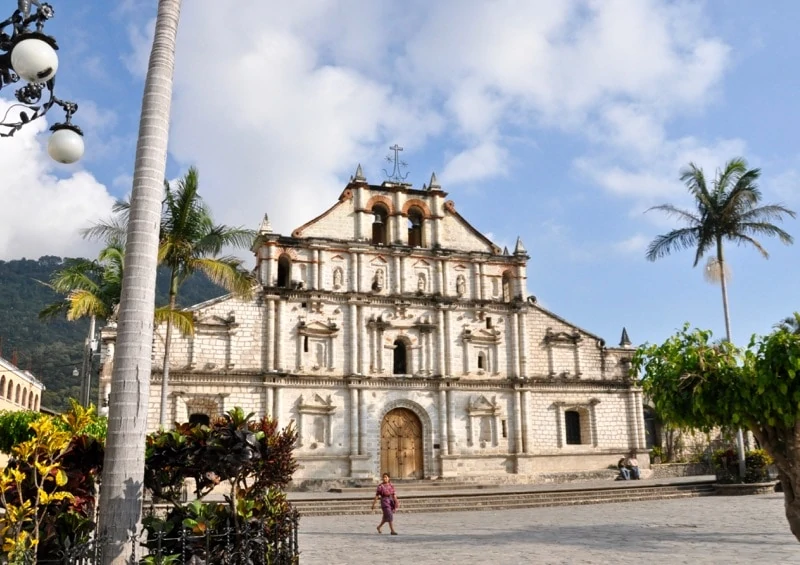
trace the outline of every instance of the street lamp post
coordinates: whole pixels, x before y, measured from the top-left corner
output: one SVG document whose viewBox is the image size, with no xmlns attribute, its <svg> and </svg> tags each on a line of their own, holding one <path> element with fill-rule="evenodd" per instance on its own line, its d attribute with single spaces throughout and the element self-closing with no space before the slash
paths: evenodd
<svg viewBox="0 0 800 565">
<path fill-rule="evenodd" d="M 54 124 L 50 129 L 52 133 L 48 143 L 48 153 L 55 161 L 67 164 L 76 162 L 82 157 L 84 150 L 83 134 L 80 128 L 71 122 L 72 117 L 79 107 L 76 103 L 60 99 L 54 95 L 55 80 L 58 67 L 57 44 L 54 38 L 43 33 L 44 23 L 55 15 L 51 5 L 34 0 L 18 0 L 18 9 L 8 18 L 0 23 L 0 89 L 21 79 L 28 82 L 14 93 L 18 103 L 11 106 L 0 122 L 0 137 L 11 137 L 25 125 L 47 114 L 54 105 L 60 106 L 65 113 L 64 122 Z M 14 108 L 21 108 L 17 117 L 8 117 Z M 36 12 L 30 13 L 31 4 L 36 5 Z"/>
</svg>

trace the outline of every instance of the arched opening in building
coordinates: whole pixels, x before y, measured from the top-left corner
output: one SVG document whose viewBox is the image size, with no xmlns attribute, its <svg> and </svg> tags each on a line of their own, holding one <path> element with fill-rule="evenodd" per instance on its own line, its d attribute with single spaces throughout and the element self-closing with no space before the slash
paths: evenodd
<svg viewBox="0 0 800 565">
<path fill-rule="evenodd" d="M 405 341 L 398 339 L 394 343 L 393 370 L 393 374 L 403 375 L 408 373 L 408 361 L 407 356 L 408 352 Z"/>
<path fill-rule="evenodd" d="M 373 217 L 372 230 L 372 245 L 387 245 L 388 241 L 387 235 L 388 231 L 388 211 L 383 205 L 375 205 L 372 210 Z"/>
<path fill-rule="evenodd" d="M 285 254 L 279 257 L 278 262 L 278 269 L 277 286 L 281 288 L 291 288 L 291 279 L 292 263 L 291 258 Z"/>
<path fill-rule="evenodd" d="M 27 405 L 27 389 L 23 389 L 22 396 L 22 405 L 25 406 Z"/>
<path fill-rule="evenodd" d="M 510 302 L 513 296 L 512 281 L 511 273 L 509 271 L 505 271 L 502 276 L 502 293 L 504 302 Z"/>
<path fill-rule="evenodd" d="M 16 387 L 15 397 L 15 401 L 18 405 L 20 403 L 21 395 L 21 388 L 19 384 L 17 384 Z"/>
<path fill-rule="evenodd" d="M 564 413 L 565 417 L 566 439 L 567 445 L 581 445 L 581 416 L 579 412 L 574 410 L 569 410 Z"/>
<path fill-rule="evenodd" d="M 5 375 L 1 375 L 3 376 L 0 376 L 0 398 L 3 398 L 5 395 L 5 390 L 6 380 Z"/>
<path fill-rule="evenodd" d="M 201 413 L 194 413 L 189 416 L 189 424 L 193 426 L 199 425 L 210 426 L 210 418 L 207 414 Z"/>
<path fill-rule="evenodd" d="M 7 400 L 12 400 L 14 388 L 13 384 L 13 380 L 9 380 L 6 395 Z"/>
<path fill-rule="evenodd" d="M 423 247 L 423 213 L 419 208 L 413 207 L 408 210 L 408 245 L 412 247 Z"/>
</svg>

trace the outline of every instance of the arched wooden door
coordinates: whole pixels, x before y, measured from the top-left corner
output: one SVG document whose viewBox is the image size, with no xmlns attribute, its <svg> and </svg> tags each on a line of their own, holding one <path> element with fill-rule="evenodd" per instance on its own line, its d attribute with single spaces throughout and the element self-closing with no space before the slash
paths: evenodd
<svg viewBox="0 0 800 565">
<path fill-rule="evenodd" d="M 423 449 L 422 426 L 418 417 L 410 409 L 398 408 L 387 413 L 381 425 L 381 473 L 388 472 L 392 478 L 407 479 L 423 479 Z"/>
</svg>

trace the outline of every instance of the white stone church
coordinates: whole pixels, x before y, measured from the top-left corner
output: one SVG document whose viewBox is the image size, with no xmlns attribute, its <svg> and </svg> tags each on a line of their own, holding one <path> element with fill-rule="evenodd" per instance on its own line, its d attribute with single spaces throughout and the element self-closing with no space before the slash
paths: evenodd
<svg viewBox="0 0 800 565">
<path fill-rule="evenodd" d="M 287 236 L 273 232 L 266 216 L 253 249 L 260 285 L 250 301 L 227 296 L 193 306 L 196 334 L 187 338 L 173 333 L 169 386 L 169 414 L 172 421 L 205 421 L 238 405 L 259 416 L 266 414 L 299 429 L 297 481 L 377 478 L 383 471 L 398 479 L 456 477 L 469 480 L 531 481 L 544 474 L 605 469 L 633 449 L 646 449 L 641 390 L 626 376 L 633 351 L 624 332 L 621 347 L 608 347 L 602 339 L 540 307 L 526 289 L 527 252 L 519 239 L 512 253 L 495 245 L 465 220 L 434 177 L 420 189 L 399 181 L 370 185 L 359 168 L 334 205 Z M 155 332 L 149 427 L 158 427 L 164 327 Z M 107 404 L 116 329 L 105 327 L 100 406 Z"/>
</svg>

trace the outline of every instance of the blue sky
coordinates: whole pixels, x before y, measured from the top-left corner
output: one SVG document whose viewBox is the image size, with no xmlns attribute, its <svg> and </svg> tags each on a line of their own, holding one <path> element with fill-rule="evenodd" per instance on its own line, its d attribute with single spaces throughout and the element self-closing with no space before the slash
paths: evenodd
<svg viewBox="0 0 800 565">
<path fill-rule="evenodd" d="M 360 162 L 370 182 L 381 183 L 389 145 L 402 144 L 411 182 L 420 187 L 434 170 L 461 214 L 500 245 L 512 246 L 520 235 L 530 254 L 528 290 L 552 311 L 616 344 L 624 325 L 635 343 L 663 341 L 686 321 L 724 335 L 719 286 L 706 282 L 687 251 L 652 264 L 643 259 L 647 242 L 676 225 L 646 208 L 666 202 L 690 206 L 678 171 L 691 160 L 712 172 L 731 157 L 744 156 L 752 167 L 761 167 L 764 201 L 800 209 L 800 154 L 796 140 L 800 125 L 796 100 L 800 77 L 794 70 L 800 41 L 795 30 L 800 7 L 787 0 L 757 6 L 744 0 L 720 2 L 638 0 L 440 1 L 327 0 L 285 3 L 252 0 L 224 4 L 210 0 L 184 1 L 178 44 L 168 174 L 173 179 L 195 164 L 200 169 L 201 191 L 220 222 L 256 228 L 266 211 L 276 230 L 286 234 L 332 204 Z M 53 2 L 57 15 L 46 28 L 61 44 L 58 94 L 81 104 L 75 119 L 86 131 L 86 157 L 77 166 L 57 166 L 45 157 L 46 123 L 29 126 L 17 137 L 0 141 L 0 258 L 90 255 L 97 249 L 79 238 L 78 229 L 108 214 L 113 201 L 129 192 L 143 81 L 157 3 L 145 0 Z M 766 239 L 770 260 L 747 248 L 728 248 L 732 277 L 729 290 L 734 340 L 741 344 L 799 308 L 800 244 L 790 247 Z M 0 94 L 0 108 L 6 108 L 14 92 L 6 87 Z M 782 227 L 800 237 L 800 224 L 794 219 Z M 3 1 L 9 15 L 16 2 Z"/>
</svg>

